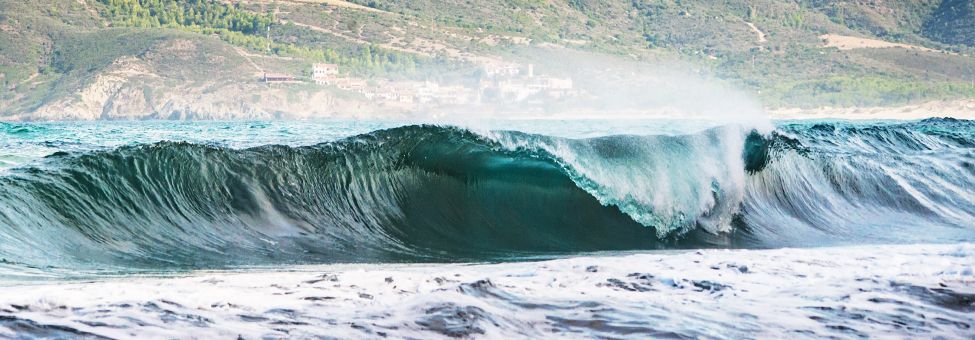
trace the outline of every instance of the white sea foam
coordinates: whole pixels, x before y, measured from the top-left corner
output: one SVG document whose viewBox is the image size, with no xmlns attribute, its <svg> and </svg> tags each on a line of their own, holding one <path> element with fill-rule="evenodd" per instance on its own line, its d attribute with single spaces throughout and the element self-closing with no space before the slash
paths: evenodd
<svg viewBox="0 0 975 340">
<path fill-rule="evenodd" d="M 194 272 L 174 277 L 127 277 L 86 281 L 6 284 L 0 295 L 0 337 L 15 337 L 96 335 L 117 338 L 141 338 L 312 337 L 362 338 L 366 337 L 421 338 L 468 336 L 483 338 L 565 337 L 637 337 L 670 336 L 732 338 L 852 337 L 856 336 L 961 338 L 975 336 L 975 303 L 975 244 L 868 246 L 830 248 L 763 250 L 708 250 L 608 256 L 587 256 L 540 262 L 469 265 L 343 265 L 311 266 L 232 272 Z"/>
</svg>

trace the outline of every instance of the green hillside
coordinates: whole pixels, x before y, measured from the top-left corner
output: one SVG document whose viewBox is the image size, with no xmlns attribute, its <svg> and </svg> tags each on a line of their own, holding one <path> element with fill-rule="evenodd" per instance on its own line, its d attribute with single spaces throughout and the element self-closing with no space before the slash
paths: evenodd
<svg viewBox="0 0 975 340">
<path fill-rule="evenodd" d="M 169 29 L 138 29 L 109 26 L 98 12 L 100 7 L 92 3 L 66 2 L 6 2 L 0 3 L 0 12 L 3 16 L 4 34 L 0 34 L 0 57 L 3 61 L 0 69 L 4 91 L 0 95 L 0 111 L 7 112 L 30 111 L 45 103 L 74 94 L 94 77 L 125 57 L 139 58 L 165 74 L 166 78 L 175 81 L 217 81 L 238 78 L 236 70 L 241 64 L 241 58 L 217 40 L 208 36 Z M 167 47 L 184 42 L 200 48 L 176 58 L 171 54 L 163 55 Z M 221 58 L 220 68 L 215 71 L 210 60 Z"/>
<path fill-rule="evenodd" d="M 692 1 L 684 0 L 596 0 L 390 1 L 386 0 L 322 1 L 106 0 L 0 2 L 0 115 L 27 117 L 56 101 L 70 107 L 72 102 L 105 102 L 110 99 L 87 100 L 106 86 L 120 94 L 107 75 L 126 79 L 124 88 L 159 94 L 179 85 L 200 93 L 201 98 L 234 86 L 248 91 L 256 104 L 269 99 L 257 82 L 262 72 L 282 73 L 308 80 L 311 63 L 338 63 L 343 75 L 378 81 L 426 80 L 449 84 L 476 83 L 481 62 L 492 60 L 538 64 L 540 70 L 559 73 L 558 64 L 534 59 L 560 49 L 648 64 L 688 65 L 687 71 L 747 90 L 769 107 L 892 105 L 938 99 L 975 98 L 975 39 L 975 5 L 968 0 L 874 1 L 836 0 L 755 0 Z M 369 101 L 334 89 L 294 84 L 273 89 L 293 99 L 302 96 L 330 96 L 349 101 Z M 825 47 L 824 35 L 910 45 L 917 48 Z M 145 105 L 152 108 L 163 104 L 153 102 Z"/>
<path fill-rule="evenodd" d="M 971 46 L 975 46 L 975 2 L 968 0 L 946 0 L 941 2 L 937 9 L 926 21 L 923 28 L 924 35 L 936 41 L 948 44 L 959 44 Z"/>
</svg>

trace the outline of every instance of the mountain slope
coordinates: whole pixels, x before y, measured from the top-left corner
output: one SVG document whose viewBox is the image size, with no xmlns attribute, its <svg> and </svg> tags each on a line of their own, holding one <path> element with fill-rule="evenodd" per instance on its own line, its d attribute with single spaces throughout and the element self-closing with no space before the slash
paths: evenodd
<svg viewBox="0 0 975 340">
<path fill-rule="evenodd" d="M 214 36 L 170 28 L 147 29 L 111 26 L 100 2 L 3 2 L 0 13 L 8 13 L 3 19 L 4 32 L 0 36 L 0 51 L 4 61 L 2 70 L 4 90 L 0 96 L 0 113 L 19 119 L 85 119 L 216 118 L 269 118 L 304 111 L 303 105 L 292 103 L 297 95 L 310 103 L 320 103 L 318 110 L 307 110 L 307 115 L 333 113 L 326 104 L 336 102 L 331 96 L 315 89 L 291 88 L 268 88 L 258 83 L 261 72 L 248 57 L 239 50 Z M 266 64 L 281 72 L 303 70 L 306 62 L 299 60 L 270 59 Z"/>
<path fill-rule="evenodd" d="M 385 114 L 402 115 L 417 110 L 416 104 L 388 105 L 346 89 L 310 83 L 312 63 L 336 63 L 343 78 L 360 79 L 369 86 L 394 89 L 411 86 L 411 81 L 426 81 L 443 86 L 474 86 L 483 81 L 483 65 L 535 64 L 537 73 L 571 77 L 580 71 L 552 61 L 551 55 L 591 56 L 608 64 L 627 62 L 663 65 L 747 91 L 770 107 L 798 107 L 902 104 L 936 99 L 975 98 L 975 61 L 972 57 L 973 4 L 969 1 L 950 0 L 894 1 L 866 0 L 729 0 L 725 1 L 621 0 L 364 1 L 269 1 L 81 0 L 68 2 L 47 0 L 30 2 L 0 2 L 0 116 L 15 119 L 254 118 Z M 298 82 L 268 85 L 259 81 L 264 73 L 287 74 Z M 838 48 L 828 46 L 827 35 L 856 43 Z M 585 84 L 577 82 L 576 87 L 586 92 Z"/>
<path fill-rule="evenodd" d="M 944 0 L 930 18 L 924 25 L 924 34 L 933 40 L 948 44 L 961 44 L 971 46 L 975 46 L 975 2 L 968 0 Z"/>
</svg>

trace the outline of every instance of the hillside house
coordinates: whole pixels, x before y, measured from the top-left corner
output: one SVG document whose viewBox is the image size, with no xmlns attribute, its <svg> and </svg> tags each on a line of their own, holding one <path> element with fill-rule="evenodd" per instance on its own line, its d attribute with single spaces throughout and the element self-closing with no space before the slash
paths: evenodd
<svg viewBox="0 0 975 340">
<path fill-rule="evenodd" d="M 490 77 L 506 77 L 517 76 L 520 72 L 520 68 L 518 64 L 510 63 L 490 63 L 484 65 L 484 74 Z"/>
<path fill-rule="evenodd" d="M 343 90 L 351 91 L 355 92 L 364 93 L 368 84 L 365 80 L 354 78 L 335 78 L 330 80 L 330 84 L 333 84 L 337 87 Z"/>
<path fill-rule="evenodd" d="M 280 74 L 276 74 L 264 72 L 262 79 L 264 83 L 281 83 L 292 82 L 296 81 L 295 77 L 287 75 Z"/>
<path fill-rule="evenodd" d="M 316 84 L 323 85 L 330 85 L 337 77 L 339 73 L 338 66 L 337 64 L 324 64 L 320 63 L 313 65 L 312 72 L 313 78 Z"/>
</svg>

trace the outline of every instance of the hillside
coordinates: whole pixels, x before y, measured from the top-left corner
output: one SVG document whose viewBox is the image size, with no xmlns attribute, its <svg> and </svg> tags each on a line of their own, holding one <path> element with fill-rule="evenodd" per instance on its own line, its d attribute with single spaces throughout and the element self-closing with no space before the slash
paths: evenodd
<svg viewBox="0 0 975 340">
<path fill-rule="evenodd" d="M 292 118 L 336 116 L 400 116 L 490 102 L 491 107 L 546 112 L 590 106 L 606 107 L 609 84 L 627 84 L 651 93 L 669 87 L 670 80 L 651 79 L 662 69 L 696 78 L 747 94 L 769 108 L 896 105 L 942 99 L 975 98 L 975 68 L 972 2 L 953 0 L 892 1 L 870 0 L 768 0 L 746 1 L 611 0 L 375 1 L 302 0 L 298 1 L 46 0 L 0 3 L 0 116 L 5 119 Z M 313 64 L 335 65 L 339 73 L 322 78 L 313 72 Z M 282 81 L 263 82 L 265 74 Z M 605 65 L 631 65 L 610 70 Z"/>
<path fill-rule="evenodd" d="M 975 46 L 975 2 L 967 0 L 945 0 L 939 5 L 937 9 L 924 24 L 923 31 L 925 35 L 933 40 L 948 44 L 961 44 L 971 46 Z"/>
</svg>

